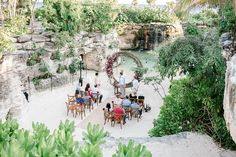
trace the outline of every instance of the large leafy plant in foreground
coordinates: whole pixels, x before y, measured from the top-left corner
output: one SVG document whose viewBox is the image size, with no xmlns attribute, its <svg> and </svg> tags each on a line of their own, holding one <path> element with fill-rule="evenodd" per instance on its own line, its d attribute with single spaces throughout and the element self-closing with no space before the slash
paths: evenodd
<svg viewBox="0 0 236 157">
<path fill-rule="evenodd" d="M 23 129 L 19 129 L 18 123 L 14 120 L 8 120 L 5 122 L 0 122 L 0 156 L 3 157 L 21 157 L 76 157 L 103 157 L 102 151 L 100 147 L 105 141 L 104 138 L 109 134 L 97 125 L 88 124 L 87 131 L 83 133 L 84 137 L 84 143 L 80 147 L 78 142 L 74 140 L 73 133 L 75 129 L 74 122 L 70 122 L 69 120 L 60 123 L 59 128 L 50 133 L 49 129 L 43 124 L 37 123 L 32 123 L 33 132 Z M 139 145 L 134 147 L 134 144 L 129 144 L 127 147 L 123 146 L 119 148 L 134 149 L 140 153 L 137 154 L 145 155 L 147 150 L 143 147 Z M 133 157 L 132 155 L 128 157 Z M 134 157 L 139 157 L 138 155 Z"/>
</svg>

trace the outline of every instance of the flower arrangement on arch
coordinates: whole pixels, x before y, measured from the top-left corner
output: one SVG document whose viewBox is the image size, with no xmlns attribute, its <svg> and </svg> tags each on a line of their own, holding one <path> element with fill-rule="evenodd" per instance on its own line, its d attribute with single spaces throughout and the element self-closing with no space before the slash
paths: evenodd
<svg viewBox="0 0 236 157">
<path fill-rule="evenodd" d="M 113 78 L 113 66 L 114 62 L 116 62 L 119 56 L 116 52 L 115 54 L 112 55 L 107 57 L 107 61 L 105 67 L 106 72 L 108 77 L 111 78 Z"/>
</svg>

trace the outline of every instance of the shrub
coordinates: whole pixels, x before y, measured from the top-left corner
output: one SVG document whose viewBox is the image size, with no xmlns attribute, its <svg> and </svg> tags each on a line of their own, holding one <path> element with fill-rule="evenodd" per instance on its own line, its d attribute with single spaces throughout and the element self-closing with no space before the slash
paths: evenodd
<svg viewBox="0 0 236 157">
<path fill-rule="evenodd" d="M 146 147 L 141 145 L 142 144 L 135 145 L 135 143 L 134 142 L 130 140 L 127 146 L 123 144 L 119 144 L 118 149 L 117 151 L 116 149 L 116 154 L 115 154 L 111 157 L 152 157 L 152 156 L 151 152 L 146 149 Z"/>
<path fill-rule="evenodd" d="M 59 74 L 65 72 L 63 71 L 67 69 L 66 65 L 58 64 L 58 68 L 57 68 L 56 72 L 59 73 Z"/>
<path fill-rule="evenodd" d="M 36 86 L 40 85 L 41 79 L 37 78 L 33 78 L 32 81 L 34 85 L 35 86 Z"/>
<path fill-rule="evenodd" d="M 45 50 L 42 48 L 37 49 L 35 52 L 34 52 L 30 54 L 29 58 L 27 59 L 27 63 L 26 61 L 27 66 L 32 66 L 36 64 L 41 62 L 41 55 L 42 57 L 45 53 Z"/>
<path fill-rule="evenodd" d="M 78 3 L 77 1 L 65 0 L 45 0 L 44 3 L 43 7 L 37 15 L 41 15 L 39 16 L 43 19 L 44 25 L 47 29 L 55 32 L 68 31 L 71 35 L 75 33 L 79 30 L 80 8 Z"/>
<path fill-rule="evenodd" d="M 44 61 L 42 61 L 39 65 L 39 69 L 38 70 L 43 73 L 45 73 L 49 71 L 49 68 L 48 64 Z"/>
<path fill-rule="evenodd" d="M 230 32 L 234 30 L 235 25 L 235 21 L 236 17 L 234 9 L 232 4 L 231 1 L 227 0 L 227 2 L 225 2 L 223 6 L 221 6 L 219 11 L 220 17 L 219 25 L 220 29 L 221 34 L 222 33 L 226 32 Z"/>
<path fill-rule="evenodd" d="M 61 61 L 62 57 L 62 55 L 58 49 L 56 52 L 52 53 L 50 59 L 53 60 Z"/>
<path fill-rule="evenodd" d="M 76 59 L 72 60 L 72 62 L 69 66 L 69 72 L 72 74 L 76 73 L 77 71 L 84 68 L 84 65 L 82 61 L 81 62 L 78 58 L 74 58 Z"/>
<path fill-rule="evenodd" d="M 184 30 L 184 34 L 186 35 L 190 35 L 197 36 L 201 34 L 201 33 L 197 26 L 190 23 L 189 22 L 186 26 L 186 28 Z"/>
<path fill-rule="evenodd" d="M 160 49 L 158 70 L 159 68 L 160 73 L 163 78 L 167 76 L 171 78 L 175 75 L 177 71 L 180 71 L 186 75 L 186 78 L 171 82 L 171 87 L 169 91 L 169 95 L 164 98 L 164 104 L 161 109 L 158 119 L 154 120 L 154 128 L 151 129 L 149 133 L 152 136 L 161 136 L 173 134 L 184 131 L 196 131 L 208 134 L 212 137 L 224 147 L 234 149 L 236 148 L 236 146 L 227 130 L 223 115 L 223 103 L 224 83 L 226 66 L 223 58 L 221 54 L 221 49 L 218 43 L 219 37 L 215 30 L 203 36 L 186 36 L 175 41 L 167 46 Z"/>
<path fill-rule="evenodd" d="M 116 22 L 123 23 L 146 23 L 157 22 L 172 23 L 176 21 L 177 19 L 177 18 L 174 14 L 170 14 L 167 10 L 165 10 L 158 8 L 152 8 L 148 7 L 142 8 L 129 8 L 123 7 L 118 15 L 117 19 L 116 17 Z"/>
</svg>

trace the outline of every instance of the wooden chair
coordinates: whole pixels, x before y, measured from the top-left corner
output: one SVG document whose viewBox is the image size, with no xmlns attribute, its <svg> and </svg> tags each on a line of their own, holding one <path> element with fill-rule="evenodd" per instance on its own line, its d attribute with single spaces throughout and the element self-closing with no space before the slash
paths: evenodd
<svg viewBox="0 0 236 157">
<path fill-rule="evenodd" d="M 85 104 L 83 103 L 77 103 L 75 109 L 75 119 L 77 115 L 81 115 L 81 119 L 83 119 L 83 113 L 85 118 L 86 115 L 85 110 Z"/>
<path fill-rule="evenodd" d="M 71 102 L 75 102 L 75 96 L 66 95 L 68 96 L 68 102 L 70 103 Z"/>
<path fill-rule="evenodd" d="M 112 112 L 107 110 L 104 108 L 103 107 L 104 117 L 104 125 L 105 125 L 107 121 L 108 123 L 110 119 L 112 122 L 113 115 L 112 117 Z"/>
<path fill-rule="evenodd" d="M 131 118 L 132 110 L 130 107 L 129 107 L 124 107 L 125 113 L 128 117 L 129 120 L 133 119 Z"/>
<path fill-rule="evenodd" d="M 113 125 L 114 127 L 116 122 L 121 124 L 120 125 L 121 129 L 122 129 L 123 122 L 123 118 L 124 114 L 119 114 L 113 113 L 114 115 L 113 119 L 114 121 Z M 111 127 L 112 125 L 112 120 L 111 122 Z"/>
<path fill-rule="evenodd" d="M 73 115 L 74 118 L 75 114 L 75 110 L 76 106 L 75 106 L 74 102 L 64 102 L 66 103 L 67 113 L 67 117 L 70 110 Z"/>
<path fill-rule="evenodd" d="M 131 121 L 133 117 L 136 118 L 137 118 L 137 122 L 139 122 L 140 117 L 139 110 L 137 109 L 132 109 L 131 114 Z"/>
<path fill-rule="evenodd" d="M 92 99 L 90 98 L 84 98 L 84 102 L 85 108 L 89 109 L 90 113 L 93 108 Z"/>
</svg>

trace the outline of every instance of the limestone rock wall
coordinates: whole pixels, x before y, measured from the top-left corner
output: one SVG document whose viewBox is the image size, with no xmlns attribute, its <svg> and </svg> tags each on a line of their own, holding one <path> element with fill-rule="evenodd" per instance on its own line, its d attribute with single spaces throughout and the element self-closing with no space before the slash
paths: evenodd
<svg viewBox="0 0 236 157">
<path fill-rule="evenodd" d="M 236 142 L 236 55 L 235 55 L 228 61 L 227 66 L 226 77 L 225 81 L 225 85 L 224 102 L 224 115 L 226 122 L 227 127 L 229 130 L 234 141 Z"/>
<path fill-rule="evenodd" d="M 119 48 L 124 49 L 144 49 L 149 50 L 153 49 L 158 46 L 163 42 L 170 40 L 175 37 L 183 35 L 183 32 L 182 27 L 180 23 L 170 24 L 157 23 L 153 23 L 149 24 L 129 24 L 124 26 L 117 30 L 119 35 L 118 37 L 119 43 Z"/>
<path fill-rule="evenodd" d="M 53 60 L 51 59 L 52 53 L 55 53 L 58 49 L 55 44 L 55 35 L 53 32 L 49 32 L 45 31 L 40 22 L 35 22 L 33 30 L 31 33 L 25 34 L 20 36 L 16 36 L 12 38 L 16 51 L 9 54 L 10 55 L 15 55 L 19 66 L 15 67 L 18 72 L 21 82 L 28 83 L 28 78 L 30 81 L 30 85 L 27 85 L 34 90 L 34 84 L 32 84 L 32 80 L 37 77 L 38 77 L 44 74 L 39 71 L 39 63 L 32 66 L 27 66 L 26 63 L 30 55 L 40 48 L 44 49 L 46 53 L 39 58 L 47 63 L 49 67 L 49 71 L 53 74 L 53 78 L 43 79 L 40 80 L 40 84 L 35 86 L 36 90 L 42 90 L 63 85 L 68 83 L 77 77 L 78 77 L 78 72 L 72 76 L 69 72 L 68 67 L 73 61 L 73 59 L 79 57 L 81 54 L 87 69 L 92 70 L 98 71 L 102 71 L 105 66 L 105 61 L 107 56 L 119 51 L 118 47 L 117 32 L 112 32 L 108 34 L 82 32 L 75 35 L 73 39 L 75 53 L 74 57 L 65 57 L 59 61 Z M 59 51 L 64 57 L 69 50 L 69 44 L 64 47 L 59 49 Z M 58 64 L 67 66 L 67 70 L 62 73 L 57 73 Z"/>
<path fill-rule="evenodd" d="M 23 107 L 24 96 L 22 90 L 20 78 L 16 69 L 17 62 L 16 61 L 14 56 L 5 56 L 3 60 L 2 64 L 0 64 L 0 119 L 6 119 L 7 117 L 16 118 L 20 117 L 21 112 L 21 108 Z"/>
</svg>

